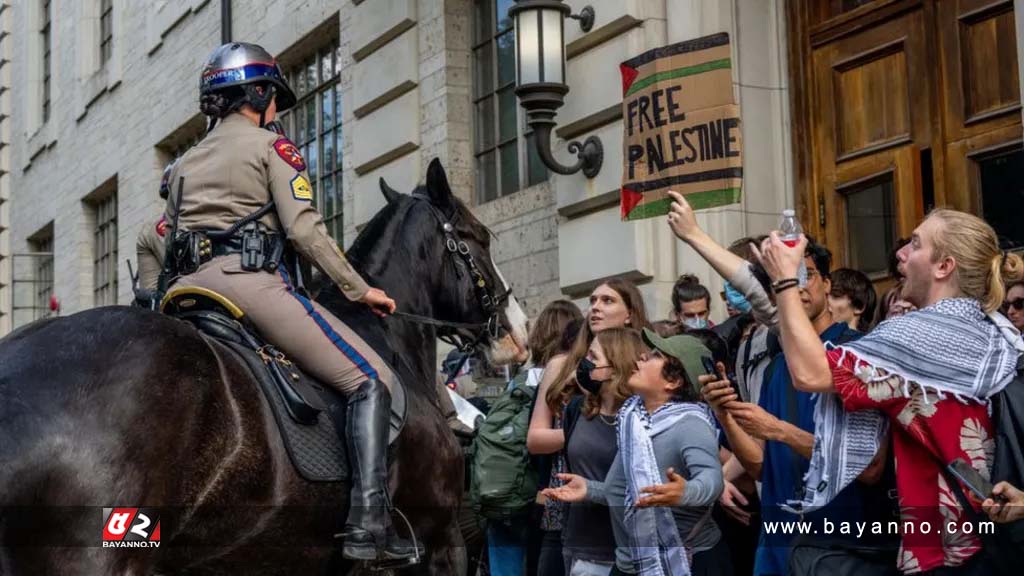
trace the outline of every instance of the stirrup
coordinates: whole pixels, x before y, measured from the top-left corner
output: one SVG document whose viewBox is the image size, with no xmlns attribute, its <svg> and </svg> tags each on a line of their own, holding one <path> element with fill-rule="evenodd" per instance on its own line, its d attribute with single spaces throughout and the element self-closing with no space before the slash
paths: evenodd
<svg viewBox="0 0 1024 576">
<path fill-rule="evenodd" d="M 421 545 L 417 540 L 412 526 L 405 515 L 396 506 L 391 509 L 400 516 L 407 527 L 411 538 L 412 547 L 414 554 L 411 558 L 395 559 L 387 559 L 378 557 L 375 561 L 358 561 L 363 565 L 369 570 L 373 572 L 377 572 L 407 568 L 421 563 L 422 557 Z M 344 529 L 343 531 L 335 534 L 334 537 L 338 539 L 344 539 L 347 533 Z M 379 549 L 380 553 L 384 549 Z"/>
<path fill-rule="evenodd" d="M 368 570 L 372 572 L 380 572 L 405 569 L 419 564 L 420 559 L 417 553 L 417 557 L 403 560 L 382 560 L 372 563 L 365 563 Z"/>
<path fill-rule="evenodd" d="M 377 572 L 388 570 L 400 569 L 410 567 L 418 564 L 422 561 L 422 557 L 420 545 L 417 541 L 413 528 L 405 515 L 396 507 L 392 507 L 393 511 L 398 513 L 407 527 L 411 538 L 412 548 L 414 552 L 414 556 L 410 558 L 390 560 L 390 559 L 379 560 L 373 563 L 370 563 L 368 567 L 370 571 Z"/>
</svg>

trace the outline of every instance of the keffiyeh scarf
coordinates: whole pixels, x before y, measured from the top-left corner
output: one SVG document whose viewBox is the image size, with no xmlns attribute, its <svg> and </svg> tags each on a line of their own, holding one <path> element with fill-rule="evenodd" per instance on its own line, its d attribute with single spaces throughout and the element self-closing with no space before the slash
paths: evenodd
<svg viewBox="0 0 1024 576">
<path fill-rule="evenodd" d="M 690 574 L 689 562 L 671 508 L 665 507 L 636 508 L 635 504 L 642 496 L 640 489 L 663 483 L 661 472 L 655 457 L 652 438 L 669 429 L 682 418 L 688 416 L 699 417 L 714 429 L 712 414 L 706 405 L 697 403 L 668 403 L 648 415 L 641 397 L 633 396 L 624 403 L 618 415 L 618 445 L 627 480 L 625 524 L 631 539 L 631 556 L 641 576 L 686 576 Z"/>
<path fill-rule="evenodd" d="M 1024 347 L 1019 334 L 1006 331 L 999 315 L 986 316 L 977 301 L 967 298 L 953 298 L 939 301 L 931 306 L 884 322 L 862 338 L 839 348 L 855 355 L 864 366 L 858 369 L 858 375 L 864 381 L 879 381 L 891 375 L 900 376 L 902 380 L 936 392 L 953 394 L 961 399 L 986 400 L 1003 389 L 1014 378 L 1017 359 Z"/>
<path fill-rule="evenodd" d="M 1024 348 L 1020 335 L 1000 314 L 986 315 L 976 300 L 965 298 L 942 300 L 931 306 L 884 322 L 859 340 L 837 347 L 844 354 L 853 354 L 857 360 L 856 375 L 862 382 L 875 382 L 897 375 L 903 381 L 903 396 L 910 398 L 912 384 L 937 393 L 941 399 L 943 393 L 951 394 L 962 401 L 972 400 L 984 401 L 1001 391 L 1015 377 L 1017 360 Z M 792 512 L 807 512 L 824 506 L 867 468 L 885 437 L 888 421 L 884 415 L 874 410 L 846 412 L 837 394 L 819 395 L 815 411 L 815 443 L 808 471 L 804 478 L 806 488 L 801 501 L 791 501 L 786 509 Z"/>
<path fill-rule="evenodd" d="M 819 394 L 814 414 L 815 430 L 815 440 L 808 470 L 803 480 L 805 488 L 800 500 L 790 500 L 781 508 L 793 513 L 811 512 L 826 505 L 859 476 L 869 465 L 885 439 L 888 428 L 888 421 L 882 413 L 876 410 L 846 411 L 838 394 Z"/>
</svg>

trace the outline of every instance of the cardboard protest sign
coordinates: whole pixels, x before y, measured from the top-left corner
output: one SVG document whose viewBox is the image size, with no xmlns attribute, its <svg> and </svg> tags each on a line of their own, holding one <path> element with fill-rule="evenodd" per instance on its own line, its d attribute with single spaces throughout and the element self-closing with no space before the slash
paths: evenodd
<svg viewBox="0 0 1024 576">
<path fill-rule="evenodd" d="M 741 196 L 742 168 L 740 113 L 733 96 L 729 37 L 726 32 L 652 50 L 620 64 L 623 91 L 624 145 L 624 164 L 621 194 L 621 214 L 623 220 L 633 220 L 667 214 L 671 200 L 666 193 L 670 189 L 682 193 L 696 210 L 739 202 Z"/>
</svg>

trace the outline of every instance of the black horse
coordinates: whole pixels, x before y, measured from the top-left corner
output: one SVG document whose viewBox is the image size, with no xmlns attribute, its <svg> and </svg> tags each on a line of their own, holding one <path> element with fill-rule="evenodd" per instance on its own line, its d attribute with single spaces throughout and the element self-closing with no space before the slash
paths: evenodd
<svg viewBox="0 0 1024 576">
<path fill-rule="evenodd" d="M 305 482 L 292 466 L 265 398 L 240 362 L 207 343 L 188 323 L 137 308 L 107 307 L 31 324 L 0 340 L 0 575 L 161 574 L 340 574 L 350 570 L 332 539 L 347 506 L 347 486 Z M 368 223 L 347 254 L 371 285 L 382 288 L 397 301 L 399 311 L 449 323 L 476 325 L 497 322 L 482 334 L 464 325 L 453 329 L 400 315 L 381 321 L 348 302 L 334 286 L 322 290 L 317 300 L 340 317 L 373 323 L 377 334 L 390 341 L 407 394 L 407 421 L 392 449 L 391 483 L 395 505 L 405 512 L 427 554 L 409 573 L 444 575 L 465 574 L 465 552 L 456 519 L 463 492 L 463 457 L 439 410 L 435 382 L 436 336 L 447 331 L 475 340 L 493 362 L 507 362 L 525 355 L 525 316 L 511 293 L 490 313 L 481 304 L 482 293 L 469 268 L 468 254 L 489 288 L 499 295 L 508 288 L 489 255 L 490 233 L 451 192 L 440 162 L 431 162 L 426 184 L 407 196 L 380 184 L 388 204 Z M 155 507 L 161 515 L 161 547 L 113 549 L 100 547 L 105 506 Z M 469 253 L 448 250 L 450 237 L 463 241 Z"/>
</svg>

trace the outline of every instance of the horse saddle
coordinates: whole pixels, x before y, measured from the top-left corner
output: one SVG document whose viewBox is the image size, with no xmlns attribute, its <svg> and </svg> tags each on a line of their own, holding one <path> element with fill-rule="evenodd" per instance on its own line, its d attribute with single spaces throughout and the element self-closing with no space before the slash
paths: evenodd
<svg viewBox="0 0 1024 576">
<path fill-rule="evenodd" d="M 347 480 L 349 471 L 345 438 L 347 399 L 341 393 L 305 374 L 280 351 L 262 340 L 241 309 L 220 293 L 200 287 L 172 287 L 162 301 L 161 312 L 190 323 L 207 339 L 237 356 L 248 369 L 268 402 L 291 460 L 302 477 L 310 481 L 329 482 Z M 393 443 L 404 425 L 406 413 L 405 387 L 399 383 L 392 391 L 392 410 L 389 442 Z"/>
</svg>

